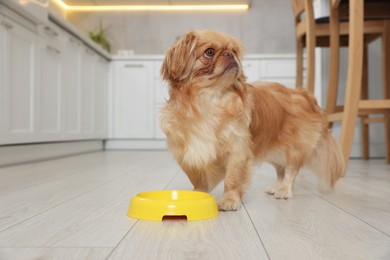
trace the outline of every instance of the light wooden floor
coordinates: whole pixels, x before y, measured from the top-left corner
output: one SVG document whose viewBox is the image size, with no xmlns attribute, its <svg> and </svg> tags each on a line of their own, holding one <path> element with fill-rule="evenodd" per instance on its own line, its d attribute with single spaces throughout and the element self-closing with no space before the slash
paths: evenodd
<svg viewBox="0 0 390 260">
<path fill-rule="evenodd" d="M 244 200 L 244 207 L 236 212 L 221 212 L 219 217 L 210 220 L 193 222 L 179 221 L 152 222 L 135 220 L 126 216 L 130 198 L 138 192 L 159 189 L 193 189 L 168 152 L 117 152 L 94 153 L 43 162 L 0 168 L 0 259 L 157 259 L 244 259 L 390 259 L 390 167 L 382 160 L 367 161 L 351 160 L 348 175 L 337 184 L 335 191 L 328 193 L 320 193 L 314 175 L 303 171 L 298 178 L 293 200 L 277 200 L 262 191 L 275 180 L 274 171 L 268 164 L 254 168 L 253 182 Z M 211 193 L 218 199 L 222 197 L 222 185 Z"/>
</svg>

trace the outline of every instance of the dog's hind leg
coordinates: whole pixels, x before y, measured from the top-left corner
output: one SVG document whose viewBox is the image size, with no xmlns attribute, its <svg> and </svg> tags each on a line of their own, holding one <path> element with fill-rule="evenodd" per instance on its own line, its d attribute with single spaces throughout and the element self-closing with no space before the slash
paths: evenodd
<svg viewBox="0 0 390 260">
<path fill-rule="evenodd" d="M 270 195 L 274 195 L 278 189 L 282 186 L 284 177 L 285 175 L 285 167 L 275 164 L 272 165 L 275 167 L 275 168 L 277 176 L 277 181 L 271 186 L 266 189 L 265 192 Z"/>
<path fill-rule="evenodd" d="M 278 199 L 288 199 L 293 197 L 293 188 L 295 180 L 295 178 L 299 172 L 299 168 L 286 168 L 285 173 L 282 184 L 277 189 L 274 194 L 274 197 Z"/>
</svg>

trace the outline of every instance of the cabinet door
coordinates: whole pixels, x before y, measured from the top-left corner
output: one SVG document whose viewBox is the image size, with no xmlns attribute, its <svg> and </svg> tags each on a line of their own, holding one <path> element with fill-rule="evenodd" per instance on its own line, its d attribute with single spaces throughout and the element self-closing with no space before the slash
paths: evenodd
<svg viewBox="0 0 390 260">
<path fill-rule="evenodd" d="M 155 107 L 155 125 L 154 129 L 155 129 L 154 135 L 156 139 L 166 139 L 166 137 L 161 128 L 161 111 L 169 98 L 168 87 L 168 83 L 159 78 L 158 79 L 155 75 L 154 84 L 154 93 L 155 93 L 154 97 Z"/>
<path fill-rule="evenodd" d="M 113 88 L 114 98 L 114 138 L 153 138 L 154 132 L 154 123 L 153 112 L 154 108 L 153 99 L 153 62 L 125 62 L 119 61 L 114 63 L 114 84 Z"/>
<path fill-rule="evenodd" d="M 98 58 L 98 62 L 96 64 L 96 74 L 95 97 L 95 119 L 94 123 L 95 127 L 95 138 L 107 138 L 107 122 L 108 108 L 107 110 L 108 102 L 108 75 L 109 69 L 108 62 L 102 58 Z"/>
<path fill-rule="evenodd" d="M 1 61 L 0 94 L 0 117 L 1 115 L 0 126 L 1 131 L 0 140 L 0 144 L 29 142 L 35 140 L 35 119 L 36 111 L 34 99 L 34 95 L 37 85 L 37 78 L 35 75 L 37 48 L 37 39 L 36 35 L 27 29 L 4 17 L 0 16 L 0 55 Z"/>
<path fill-rule="evenodd" d="M 62 139 L 61 122 L 61 101 L 62 69 L 61 50 L 59 46 L 56 46 L 41 38 L 40 59 L 40 78 L 38 102 L 39 112 L 39 139 L 42 141 L 50 141 Z"/>
<path fill-rule="evenodd" d="M 87 139 L 94 138 L 94 128 L 95 106 L 94 102 L 95 90 L 94 92 L 96 80 L 95 79 L 95 64 L 97 61 L 97 55 L 92 51 L 85 47 L 82 53 L 81 68 L 81 117 L 82 137 Z"/>
<path fill-rule="evenodd" d="M 261 80 L 260 75 L 260 62 L 257 60 L 243 60 L 242 64 L 244 73 L 247 77 L 247 81 L 249 82 L 253 82 Z"/>
<path fill-rule="evenodd" d="M 82 138 L 81 127 L 81 61 L 82 43 L 71 36 L 65 37 L 65 43 L 63 49 L 63 86 L 62 90 L 63 124 L 63 136 L 65 140 L 79 139 Z"/>
</svg>

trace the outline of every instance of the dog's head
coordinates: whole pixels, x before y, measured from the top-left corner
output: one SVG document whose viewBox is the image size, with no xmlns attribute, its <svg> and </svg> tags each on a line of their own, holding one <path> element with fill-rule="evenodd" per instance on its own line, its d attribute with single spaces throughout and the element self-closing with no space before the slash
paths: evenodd
<svg viewBox="0 0 390 260">
<path fill-rule="evenodd" d="M 192 31 L 183 36 L 171 46 L 167 53 L 161 69 L 161 74 L 163 79 L 168 81 L 172 86 L 179 86 L 189 84 L 201 84 L 202 86 L 221 85 L 231 84 L 237 81 L 245 81 L 245 77 L 243 73 L 240 60 L 242 53 L 242 48 L 239 42 L 233 37 L 220 32 L 207 30 L 203 31 Z"/>
</svg>

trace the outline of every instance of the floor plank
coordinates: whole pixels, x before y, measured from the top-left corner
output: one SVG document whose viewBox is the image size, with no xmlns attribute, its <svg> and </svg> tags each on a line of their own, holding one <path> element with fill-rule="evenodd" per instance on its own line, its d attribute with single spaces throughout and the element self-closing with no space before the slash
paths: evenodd
<svg viewBox="0 0 390 260">
<path fill-rule="evenodd" d="M 29 260 L 34 259 L 51 260 L 70 260 L 68 259 L 77 260 L 101 260 L 106 259 L 112 250 L 112 248 L 0 248 L 0 259 L 5 260 Z"/>
<path fill-rule="evenodd" d="M 390 237 L 390 177 L 390 165 L 386 164 L 382 161 L 378 161 L 375 165 L 372 161 L 359 161 L 351 161 L 351 169 L 345 178 L 342 178 L 337 184 L 333 192 L 327 193 L 321 192 L 316 188 L 315 181 L 310 177 L 303 178 L 298 182 L 300 186 L 305 188 L 316 194 L 325 200 L 365 222 L 386 234 Z"/>
<path fill-rule="evenodd" d="M 39 162 L 18 165 L 5 167 L 0 167 L 0 177 L 2 181 L 0 183 L 0 195 L 20 190 L 25 188 L 32 187 L 38 184 L 60 179 L 74 174 L 78 174 L 80 170 L 85 170 L 98 167 L 102 165 L 102 161 L 96 158 L 104 155 L 101 153 L 90 153 L 78 156 L 72 156 L 60 159 L 51 160 Z"/>
<path fill-rule="evenodd" d="M 318 190 L 316 177 L 306 171 L 299 175 L 295 189 L 295 197 L 290 200 L 277 200 L 270 196 L 262 191 L 275 180 L 274 170 L 267 164 L 255 168 L 253 182 L 244 199 L 244 207 L 236 212 L 221 212 L 219 216 L 210 220 L 189 222 L 181 221 L 147 222 L 130 218 L 126 216 L 130 198 L 139 192 L 160 189 L 192 189 L 190 182 L 169 153 L 164 151 L 120 151 L 95 153 L 30 164 L 0 168 L 0 259 L 141 259 L 147 257 L 151 259 L 341 259 L 390 259 L 390 200 L 390 166 L 382 160 L 351 161 L 347 176 L 340 181 L 333 192 L 325 193 Z M 222 197 L 223 189 L 222 183 L 211 194 L 218 200 Z"/>
<path fill-rule="evenodd" d="M 264 164 L 255 175 L 250 189 L 245 199 L 245 206 L 269 254 L 271 259 L 385 259 L 390 256 L 390 237 L 381 232 L 355 217 L 302 187 L 296 186 L 293 200 L 278 200 L 264 193 L 265 188 L 273 183 L 275 179 L 273 167 Z"/>
<path fill-rule="evenodd" d="M 49 162 L 50 165 L 54 164 L 56 167 L 55 173 L 51 167 L 38 167 L 41 169 L 39 173 L 33 172 L 29 175 L 37 175 L 41 181 L 32 186 L 21 188 L 15 191 L 0 195 L 0 208 L 2 209 L 0 213 L 0 231 L 4 230 L 16 224 L 63 203 L 115 179 L 138 167 L 140 159 L 139 155 L 135 154 L 128 159 L 115 156 L 110 156 L 103 153 L 93 155 L 94 160 L 89 162 L 91 155 L 79 156 L 78 160 L 72 159 L 73 160 L 66 159 L 60 162 Z M 28 174 L 22 170 L 23 175 L 19 175 L 15 182 L 15 186 L 25 182 L 19 180 L 24 178 Z M 17 169 L 9 168 L 9 173 L 20 173 L 17 166 Z M 69 161 L 74 162 L 73 167 L 69 167 Z M 2 176 L 4 181 L 8 180 L 8 176 Z M 44 181 L 44 176 L 50 176 L 47 181 Z M 96 165 L 96 161 L 101 163 Z M 79 162 L 85 162 L 81 165 Z"/>
<path fill-rule="evenodd" d="M 241 210 L 236 212 L 220 212 L 219 216 L 208 220 L 188 222 L 184 221 L 171 221 L 155 222 L 139 220 L 116 249 L 110 259 L 214 259 L 268 259 L 267 254 L 245 210 Z M 184 189 L 188 190 L 193 188 L 184 173 L 180 173 L 166 189 Z M 221 197 L 223 188 L 220 184 L 212 194 L 217 198 Z"/>
<path fill-rule="evenodd" d="M 29 219 L 0 233 L 0 247 L 88 247 L 109 247 L 116 246 L 122 238 L 136 221 L 131 219 L 126 216 L 130 198 L 138 192 L 151 189 L 160 189 L 168 184 L 173 177 L 177 174 L 177 169 L 174 163 L 166 153 L 156 153 L 149 155 L 148 159 L 154 163 L 147 163 L 143 160 L 139 167 L 130 171 L 121 177 L 98 187 L 90 191 Z M 98 173 L 95 178 L 101 178 Z M 112 172 L 107 174 L 116 174 Z"/>
</svg>

